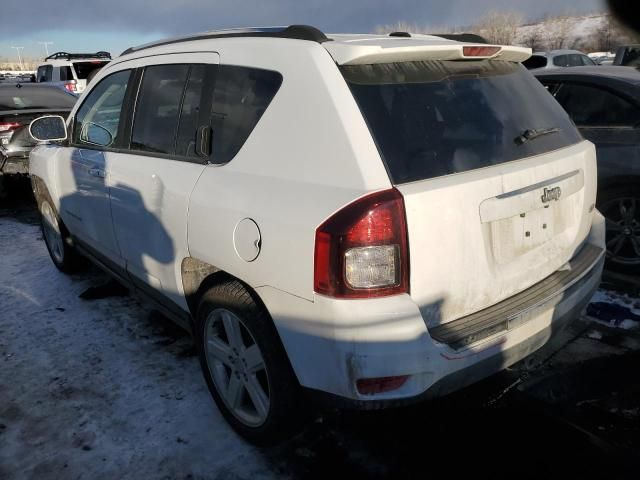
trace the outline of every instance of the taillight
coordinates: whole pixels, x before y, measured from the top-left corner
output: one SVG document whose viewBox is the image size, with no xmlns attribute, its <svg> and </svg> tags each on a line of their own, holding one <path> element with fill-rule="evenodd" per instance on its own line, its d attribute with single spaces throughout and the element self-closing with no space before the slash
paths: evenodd
<svg viewBox="0 0 640 480">
<path fill-rule="evenodd" d="M 314 288 L 317 293 L 338 298 L 367 298 L 393 295 L 409 292 L 409 268 L 407 230 L 403 197 L 395 188 L 371 194 L 359 199 L 340 210 L 327 220 L 316 230 L 314 268 Z"/>
<path fill-rule="evenodd" d="M 490 57 L 494 55 L 500 51 L 502 47 L 482 46 L 463 46 L 463 55 L 466 57 Z"/>
<path fill-rule="evenodd" d="M 76 91 L 76 82 L 74 79 L 73 81 L 67 82 L 64 84 L 64 88 L 70 92 L 73 93 L 77 92 Z"/>
<path fill-rule="evenodd" d="M 10 123 L 0 123 L 0 132 L 4 132 L 14 130 L 19 127 L 21 126 L 21 124 L 16 122 L 12 122 Z"/>
</svg>

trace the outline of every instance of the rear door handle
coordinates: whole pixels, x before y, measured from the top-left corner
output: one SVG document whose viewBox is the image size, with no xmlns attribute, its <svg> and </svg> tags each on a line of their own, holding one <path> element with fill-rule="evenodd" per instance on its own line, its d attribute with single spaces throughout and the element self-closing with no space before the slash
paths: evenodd
<svg viewBox="0 0 640 480">
<path fill-rule="evenodd" d="M 92 168 L 88 170 L 89 175 L 100 178 L 105 178 L 105 171 L 101 169 L 96 168 Z"/>
</svg>

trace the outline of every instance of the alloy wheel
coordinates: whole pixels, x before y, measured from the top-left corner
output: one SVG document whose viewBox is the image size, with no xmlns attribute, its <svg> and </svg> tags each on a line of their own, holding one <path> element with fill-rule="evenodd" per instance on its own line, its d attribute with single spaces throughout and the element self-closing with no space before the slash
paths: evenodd
<svg viewBox="0 0 640 480">
<path fill-rule="evenodd" d="M 270 393 L 267 369 L 260 349 L 252 335 L 239 317 L 227 309 L 219 308 L 212 311 L 206 318 L 204 342 L 207 365 L 215 387 L 228 409 L 239 421 L 248 426 L 257 427 L 266 422 L 270 405 Z"/>
<path fill-rule="evenodd" d="M 610 261 L 622 265 L 631 266 L 640 265 L 640 198 L 628 196 L 613 199 L 603 204 L 601 210 L 606 219 L 606 235 L 607 255 Z"/>
</svg>

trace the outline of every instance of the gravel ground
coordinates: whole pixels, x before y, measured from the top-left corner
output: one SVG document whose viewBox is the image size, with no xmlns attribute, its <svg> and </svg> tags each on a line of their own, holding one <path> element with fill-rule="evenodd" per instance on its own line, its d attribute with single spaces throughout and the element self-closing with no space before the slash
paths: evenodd
<svg viewBox="0 0 640 480">
<path fill-rule="evenodd" d="M 400 410 L 367 413 L 323 412 L 300 436 L 271 450 L 251 447 L 234 434 L 221 417 L 207 391 L 189 337 L 158 314 L 134 300 L 95 269 L 71 277 L 58 273 L 49 259 L 28 194 L 0 207 L 0 479 L 117 478 L 235 479 L 288 478 L 425 478 L 426 474 L 441 469 L 456 475 L 486 473 L 501 477 L 537 478 L 555 473 L 558 465 L 571 465 L 571 472 L 584 478 L 637 478 L 634 462 L 640 449 L 638 355 L 640 339 L 638 323 L 620 307 L 636 315 L 639 304 L 636 297 L 602 289 L 588 315 L 601 315 L 600 324 L 587 316 L 576 322 L 559 341 L 526 365 L 520 365 L 447 399 Z M 454 452 L 466 460 L 450 464 L 443 459 Z M 521 459 L 511 467 L 500 458 Z M 583 385 L 563 389 L 562 385 Z"/>
</svg>

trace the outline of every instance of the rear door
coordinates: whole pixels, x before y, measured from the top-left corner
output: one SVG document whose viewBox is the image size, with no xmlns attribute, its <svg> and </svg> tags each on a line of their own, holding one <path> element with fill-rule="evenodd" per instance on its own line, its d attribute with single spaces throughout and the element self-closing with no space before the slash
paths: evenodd
<svg viewBox="0 0 640 480">
<path fill-rule="evenodd" d="M 483 309 L 526 289 L 555 272 L 576 254 L 590 229 L 596 188 L 594 150 L 591 144 L 584 142 L 567 115 L 544 87 L 519 64 L 496 61 L 455 62 L 449 60 L 340 67 L 375 139 L 392 181 L 404 196 L 409 235 L 411 296 L 418 304 L 429 326 L 445 323 Z"/>
<path fill-rule="evenodd" d="M 183 308 L 187 308 L 182 292 L 181 273 L 181 260 L 189 255 L 187 244 L 187 220 L 190 195 L 206 164 L 206 159 L 197 155 L 195 148 L 197 133 L 200 126 L 209 124 L 211 97 L 218 58 L 214 53 L 168 55 L 155 60 L 154 65 L 138 65 L 141 77 L 135 110 L 130 128 L 130 141 L 126 152 L 110 153 L 107 159 L 113 222 L 118 244 L 126 263 L 127 270 L 139 287 L 151 294 L 159 290 L 174 303 Z"/>
</svg>

